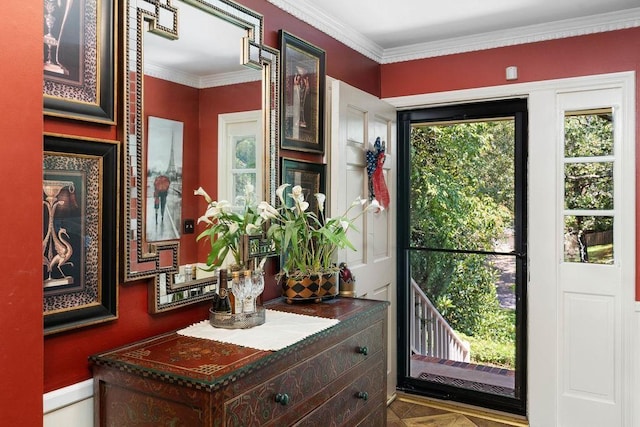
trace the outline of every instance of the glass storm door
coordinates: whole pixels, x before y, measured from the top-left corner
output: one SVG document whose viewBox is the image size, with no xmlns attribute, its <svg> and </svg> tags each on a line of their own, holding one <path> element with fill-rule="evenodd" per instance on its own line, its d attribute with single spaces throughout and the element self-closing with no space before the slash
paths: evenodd
<svg viewBox="0 0 640 427">
<path fill-rule="evenodd" d="M 399 388 L 411 392 L 524 414 L 526 398 L 526 184 L 527 101 L 518 99 L 399 112 L 398 121 L 400 199 L 398 217 L 398 274 L 400 325 Z"/>
</svg>

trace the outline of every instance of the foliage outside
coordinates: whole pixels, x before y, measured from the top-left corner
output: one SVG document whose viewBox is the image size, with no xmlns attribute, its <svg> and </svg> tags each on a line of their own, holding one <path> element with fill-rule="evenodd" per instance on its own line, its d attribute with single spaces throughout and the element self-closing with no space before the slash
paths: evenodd
<svg viewBox="0 0 640 427">
<path fill-rule="evenodd" d="M 513 121 L 493 121 L 442 126 L 413 127 L 412 131 L 411 174 L 411 245 L 416 248 L 433 248 L 493 251 L 495 242 L 502 237 L 505 231 L 513 227 L 514 194 L 513 149 Z M 508 328 L 507 332 L 497 329 L 498 325 L 508 325 L 509 318 L 500 307 L 495 287 L 499 274 L 484 255 L 443 252 L 415 251 L 411 259 L 412 275 L 454 329 L 469 336 L 482 337 L 507 342 L 515 338 L 514 327 Z"/>
<path fill-rule="evenodd" d="M 512 119 L 491 121 L 417 126 L 412 127 L 411 162 L 411 247 L 411 262 L 412 276 L 453 328 L 471 342 L 473 361 L 482 363 L 513 367 L 515 355 L 515 311 L 502 309 L 497 298 L 496 285 L 500 273 L 493 265 L 492 258 L 481 254 L 455 252 L 459 250 L 476 251 L 493 251 L 495 245 L 514 225 L 514 128 Z M 565 121 L 565 158 L 587 158 L 567 163 L 565 169 L 565 209 L 581 209 L 604 210 L 613 208 L 613 163 L 605 161 L 588 161 L 591 157 L 613 155 L 612 115 L 608 112 L 568 115 Z M 604 232 L 612 229 L 613 218 L 609 216 L 569 216 L 565 216 L 565 241 L 588 232 Z M 611 243 L 587 248 L 590 262 L 609 262 L 613 257 Z M 423 248 L 450 250 L 454 252 L 430 251 Z"/>
</svg>

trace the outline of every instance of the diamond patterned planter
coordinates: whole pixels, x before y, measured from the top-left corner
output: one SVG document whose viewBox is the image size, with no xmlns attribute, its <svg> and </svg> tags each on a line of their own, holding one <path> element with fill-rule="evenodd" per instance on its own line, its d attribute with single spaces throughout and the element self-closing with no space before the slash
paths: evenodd
<svg viewBox="0 0 640 427">
<path fill-rule="evenodd" d="M 302 301 L 308 301 L 321 302 L 323 299 L 333 297 L 338 294 L 337 281 L 337 273 L 329 273 L 321 275 L 311 275 L 297 279 L 286 277 L 282 278 L 282 291 L 287 303 Z"/>
</svg>

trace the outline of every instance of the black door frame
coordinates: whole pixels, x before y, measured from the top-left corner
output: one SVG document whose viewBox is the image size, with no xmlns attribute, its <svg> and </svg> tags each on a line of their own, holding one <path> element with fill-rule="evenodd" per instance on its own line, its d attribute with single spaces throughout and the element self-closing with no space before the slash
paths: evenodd
<svg viewBox="0 0 640 427">
<path fill-rule="evenodd" d="M 398 390 L 445 400 L 450 400 L 523 415 L 526 415 L 527 389 L 527 291 L 527 237 L 527 159 L 528 123 L 527 100 L 519 98 L 399 111 L 397 117 L 398 165 L 397 197 L 398 201 L 397 224 L 397 267 L 398 334 Z M 409 254 L 410 248 L 409 233 L 410 215 L 409 202 L 410 180 L 410 139 L 411 125 L 417 123 L 501 118 L 512 117 L 515 122 L 515 151 L 514 155 L 515 183 L 515 217 L 516 293 L 516 373 L 515 384 L 517 397 L 513 398 L 459 388 L 443 384 L 437 384 L 410 377 L 409 352 L 410 310 L 400 309 L 410 305 L 410 287 L 401 285 L 410 283 L 409 272 Z"/>
</svg>

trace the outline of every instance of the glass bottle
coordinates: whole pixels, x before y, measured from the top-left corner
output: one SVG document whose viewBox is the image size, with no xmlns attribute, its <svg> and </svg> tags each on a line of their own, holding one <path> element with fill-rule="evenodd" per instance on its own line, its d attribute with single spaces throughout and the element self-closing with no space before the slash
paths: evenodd
<svg viewBox="0 0 640 427">
<path fill-rule="evenodd" d="M 214 311 L 218 313 L 226 313 L 231 314 L 231 306 L 229 297 L 230 293 L 227 286 L 227 273 L 225 269 L 219 269 L 219 287 L 218 298 L 214 298 Z"/>
<path fill-rule="evenodd" d="M 242 307 L 241 303 L 243 299 L 243 283 L 242 279 L 240 275 L 241 271 L 232 271 L 231 290 L 230 296 L 231 308 L 233 314 L 242 313 Z"/>
</svg>

